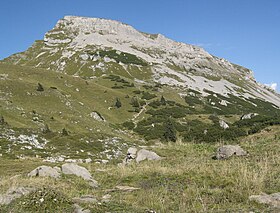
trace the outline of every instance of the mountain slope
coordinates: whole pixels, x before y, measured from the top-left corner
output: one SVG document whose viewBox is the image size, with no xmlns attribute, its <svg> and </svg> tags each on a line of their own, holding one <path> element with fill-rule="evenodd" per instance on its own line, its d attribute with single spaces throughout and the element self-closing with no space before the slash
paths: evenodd
<svg viewBox="0 0 280 213">
<path fill-rule="evenodd" d="M 193 89 L 203 93 L 203 88 L 223 95 L 231 94 L 245 97 L 260 98 L 280 106 L 280 99 L 279 95 L 260 84 L 256 83 L 252 73 L 249 69 L 233 64 L 224 59 L 221 59 L 211 55 L 201 48 L 195 46 L 173 41 L 159 34 L 149 34 L 140 32 L 128 25 L 115 21 L 103 19 L 67 16 L 57 22 L 54 28 L 45 34 L 44 40 L 37 41 L 26 51 L 22 53 L 16 54 L 4 60 L 9 63 L 44 68 L 62 72 L 77 76 L 92 78 L 99 77 L 105 74 L 117 74 L 135 80 L 143 80 L 148 83 L 156 82 L 173 86 Z"/>
<path fill-rule="evenodd" d="M 250 70 L 211 55 L 201 48 L 173 41 L 161 35 L 154 35 L 140 32 L 129 26 L 112 20 L 67 16 L 58 22 L 52 30 L 46 33 L 44 40 L 37 41 L 25 52 L 15 54 L 0 62 L 0 127 L 2 131 L 0 141 L 8 149 L 2 154 L 15 157 L 23 154 L 46 157 L 64 155 L 69 157 L 112 160 L 120 157 L 129 144 L 146 144 L 152 142 L 174 140 L 205 142 L 213 142 L 223 140 L 235 140 L 240 137 L 255 133 L 269 125 L 279 124 L 279 114 L 280 98 L 278 94 L 257 83 Z M 254 119 L 240 120 L 243 114 L 254 115 Z"/>
</svg>

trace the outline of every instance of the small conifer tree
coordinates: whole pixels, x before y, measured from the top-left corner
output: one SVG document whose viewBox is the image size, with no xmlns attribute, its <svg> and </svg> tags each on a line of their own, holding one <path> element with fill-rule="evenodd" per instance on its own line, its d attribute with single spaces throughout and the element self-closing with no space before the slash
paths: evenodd
<svg viewBox="0 0 280 213">
<path fill-rule="evenodd" d="M 122 104 L 119 98 L 116 98 L 115 108 L 116 106 L 116 108 L 120 108 L 122 105 Z"/>
</svg>

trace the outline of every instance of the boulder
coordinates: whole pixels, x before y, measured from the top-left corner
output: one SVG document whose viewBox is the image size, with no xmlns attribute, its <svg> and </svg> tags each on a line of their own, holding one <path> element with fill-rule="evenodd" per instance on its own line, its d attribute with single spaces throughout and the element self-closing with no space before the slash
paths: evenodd
<svg viewBox="0 0 280 213">
<path fill-rule="evenodd" d="M 97 187 L 98 185 L 97 181 L 94 180 L 91 175 L 89 171 L 85 168 L 78 165 L 74 163 L 66 163 L 62 165 L 62 173 L 68 175 L 66 174 L 75 175 L 84 179 L 85 180 L 89 181 L 89 182 L 92 187 Z"/>
<path fill-rule="evenodd" d="M 105 121 L 105 120 L 101 114 L 95 111 L 93 112 L 91 112 L 90 115 L 92 118 L 98 121 Z"/>
<path fill-rule="evenodd" d="M 219 122 L 220 127 L 224 129 L 228 129 L 229 127 L 229 126 L 225 121 L 221 120 Z"/>
<path fill-rule="evenodd" d="M 60 173 L 58 169 L 57 168 L 53 168 L 48 166 L 39 166 L 28 174 L 29 177 L 33 177 L 37 176 L 42 177 L 47 177 L 58 178 L 60 177 Z"/>
<path fill-rule="evenodd" d="M 162 158 L 159 156 L 154 152 L 143 149 L 142 149 L 138 151 L 137 148 L 133 147 L 130 147 L 127 152 L 127 156 L 126 157 L 123 161 L 124 162 L 119 164 L 122 165 L 126 165 L 134 161 L 136 161 L 138 163 L 144 160 L 159 160 Z"/>
<path fill-rule="evenodd" d="M 261 204 L 266 204 L 278 209 L 280 209 L 280 192 L 272 194 L 269 195 L 264 193 L 260 195 L 253 195 L 249 197 L 249 200 L 257 202 Z"/>
<path fill-rule="evenodd" d="M 154 152 L 143 149 L 139 150 L 137 153 L 136 162 L 138 163 L 145 160 L 159 160 L 162 158 Z"/>
<path fill-rule="evenodd" d="M 225 145 L 223 146 L 218 148 L 217 150 L 216 159 L 220 160 L 229 158 L 230 157 L 234 155 L 239 156 L 246 156 L 247 154 L 247 152 L 242 149 L 239 145 Z"/>
<path fill-rule="evenodd" d="M 13 200 L 21 197 L 25 195 L 27 195 L 33 191 L 34 191 L 34 188 L 22 187 L 13 188 L 15 187 L 11 188 L 5 193 L 7 194 L 0 194 L 0 205 L 6 205 L 10 204 Z"/>
</svg>

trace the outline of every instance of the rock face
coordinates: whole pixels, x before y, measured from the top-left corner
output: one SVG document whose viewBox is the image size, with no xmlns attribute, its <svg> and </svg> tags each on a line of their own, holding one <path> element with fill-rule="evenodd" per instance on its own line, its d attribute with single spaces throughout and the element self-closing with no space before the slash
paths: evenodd
<svg viewBox="0 0 280 213">
<path fill-rule="evenodd" d="M 255 201 L 262 204 L 267 204 L 274 207 L 275 208 L 280 209 L 280 192 L 279 192 L 277 193 L 276 193 L 268 195 L 269 194 L 253 195 L 248 198 L 252 201 Z"/>
<path fill-rule="evenodd" d="M 5 193 L 7 194 L 0 194 L 0 205 L 6 205 L 10 204 L 13 200 L 21 197 L 30 193 L 35 189 L 32 188 L 22 187 L 19 187 L 15 188 L 11 188 Z"/>
<path fill-rule="evenodd" d="M 58 178 L 60 177 L 60 173 L 58 169 L 57 168 L 53 168 L 48 166 L 42 166 L 38 167 L 32 171 L 28 174 L 29 177 L 33 177 L 37 176 L 42 177 L 47 177 Z"/>
<path fill-rule="evenodd" d="M 240 119 L 243 120 L 247 119 L 251 119 L 259 114 L 257 113 L 248 113 L 250 114 L 246 114 L 242 115 Z"/>
<path fill-rule="evenodd" d="M 137 148 L 133 147 L 132 147 L 128 149 L 126 158 L 124 159 L 123 164 L 128 164 L 134 161 L 136 161 L 138 163 L 145 160 L 159 160 L 162 158 L 154 152 L 143 149 L 142 149 L 138 151 Z"/>
<path fill-rule="evenodd" d="M 72 16 L 65 16 L 63 19 L 59 20 L 53 29 L 46 33 L 43 40 L 35 42 L 27 51 L 13 55 L 6 59 L 5 62 L 21 65 L 28 65 L 32 64 L 35 67 L 44 68 L 73 74 L 73 66 L 77 67 L 79 71 L 73 75 L 83 75 L 82 67 L 85 73 L 92 73 L 99 68 L 105 73 L 111 73 L 112 65 L 116 66 L 126 73 L 127 63 L 130 66 L 139 66 L 145 70 L 149 66 L 148 72 L 151 74 L 151 81 L 178 87 L 178 86 L 187 87 L 201 92 L 205 89 L 224 95 L 231 94 L 238 96 L 238 91 L 242 90 L 247 97 L 258 97 L 280 106 L 280 96 L 269 90 L 263 85 L 257 83 L 254 78 L 251 70 L 234 64 L 224 59 L 213 56 L 200 47 L 171 40 L 160 34 L 150 34 L 141 32 L 126 24 L 116 21 L 97 18 L 93 18 Z M 237 77 L 244 87 L 232 81 Z M 128 55 L 135 60 L 128 60 L 123 57 Z M 221 77 L 221 80 L 211 80 L 211 77 Z M 177 68 L 171 68 L 170 65 Z M 94 74 L 90 77 L 95 77 Z"/>
<path fill-rule="evenodd" d="M 225 121 L 221 120 L 219 122 L 220 127 L 224 129 L 228 129 L 229 127 L 229 126 Z"/>
<path fill-rule="evenodd" d="M 217 150 L 216 159 L 220 160 L 229 158 L 230 157 L 234 155 L 239 156 L 246 156 L 247 154 L 247 152 L 242 149 L 239 145 L 225 145 L 223 146 L 218 148 Z"/>
<path fill-rule="evenodd" d="M 89 181 L 90 185 L 93 187 L 97 187 L 98 185 L 97 181 L 94 180 L 91 175 L 89 171 L 85 168 L 78 165 L 74 163 L 67 163 L 62 165 L 62 173 L 65 174 L 75 175 L 84 179 L 85 180 Z"/>
</svg>

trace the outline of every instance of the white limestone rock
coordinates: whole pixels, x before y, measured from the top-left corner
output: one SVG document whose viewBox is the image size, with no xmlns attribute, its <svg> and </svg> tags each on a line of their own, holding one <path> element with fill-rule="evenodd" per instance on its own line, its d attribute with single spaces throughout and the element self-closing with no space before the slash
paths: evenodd
<svg viewBox="0 0 280 213">
<path fill-rule="evenodd" d="M 47 166 L 39 166 L 28 174 L 29 177 L 46 177 L 59 178 L 61 174 L 60 175 L 60 171 L 56 168 L 54 168 Z"/>
</svg>

